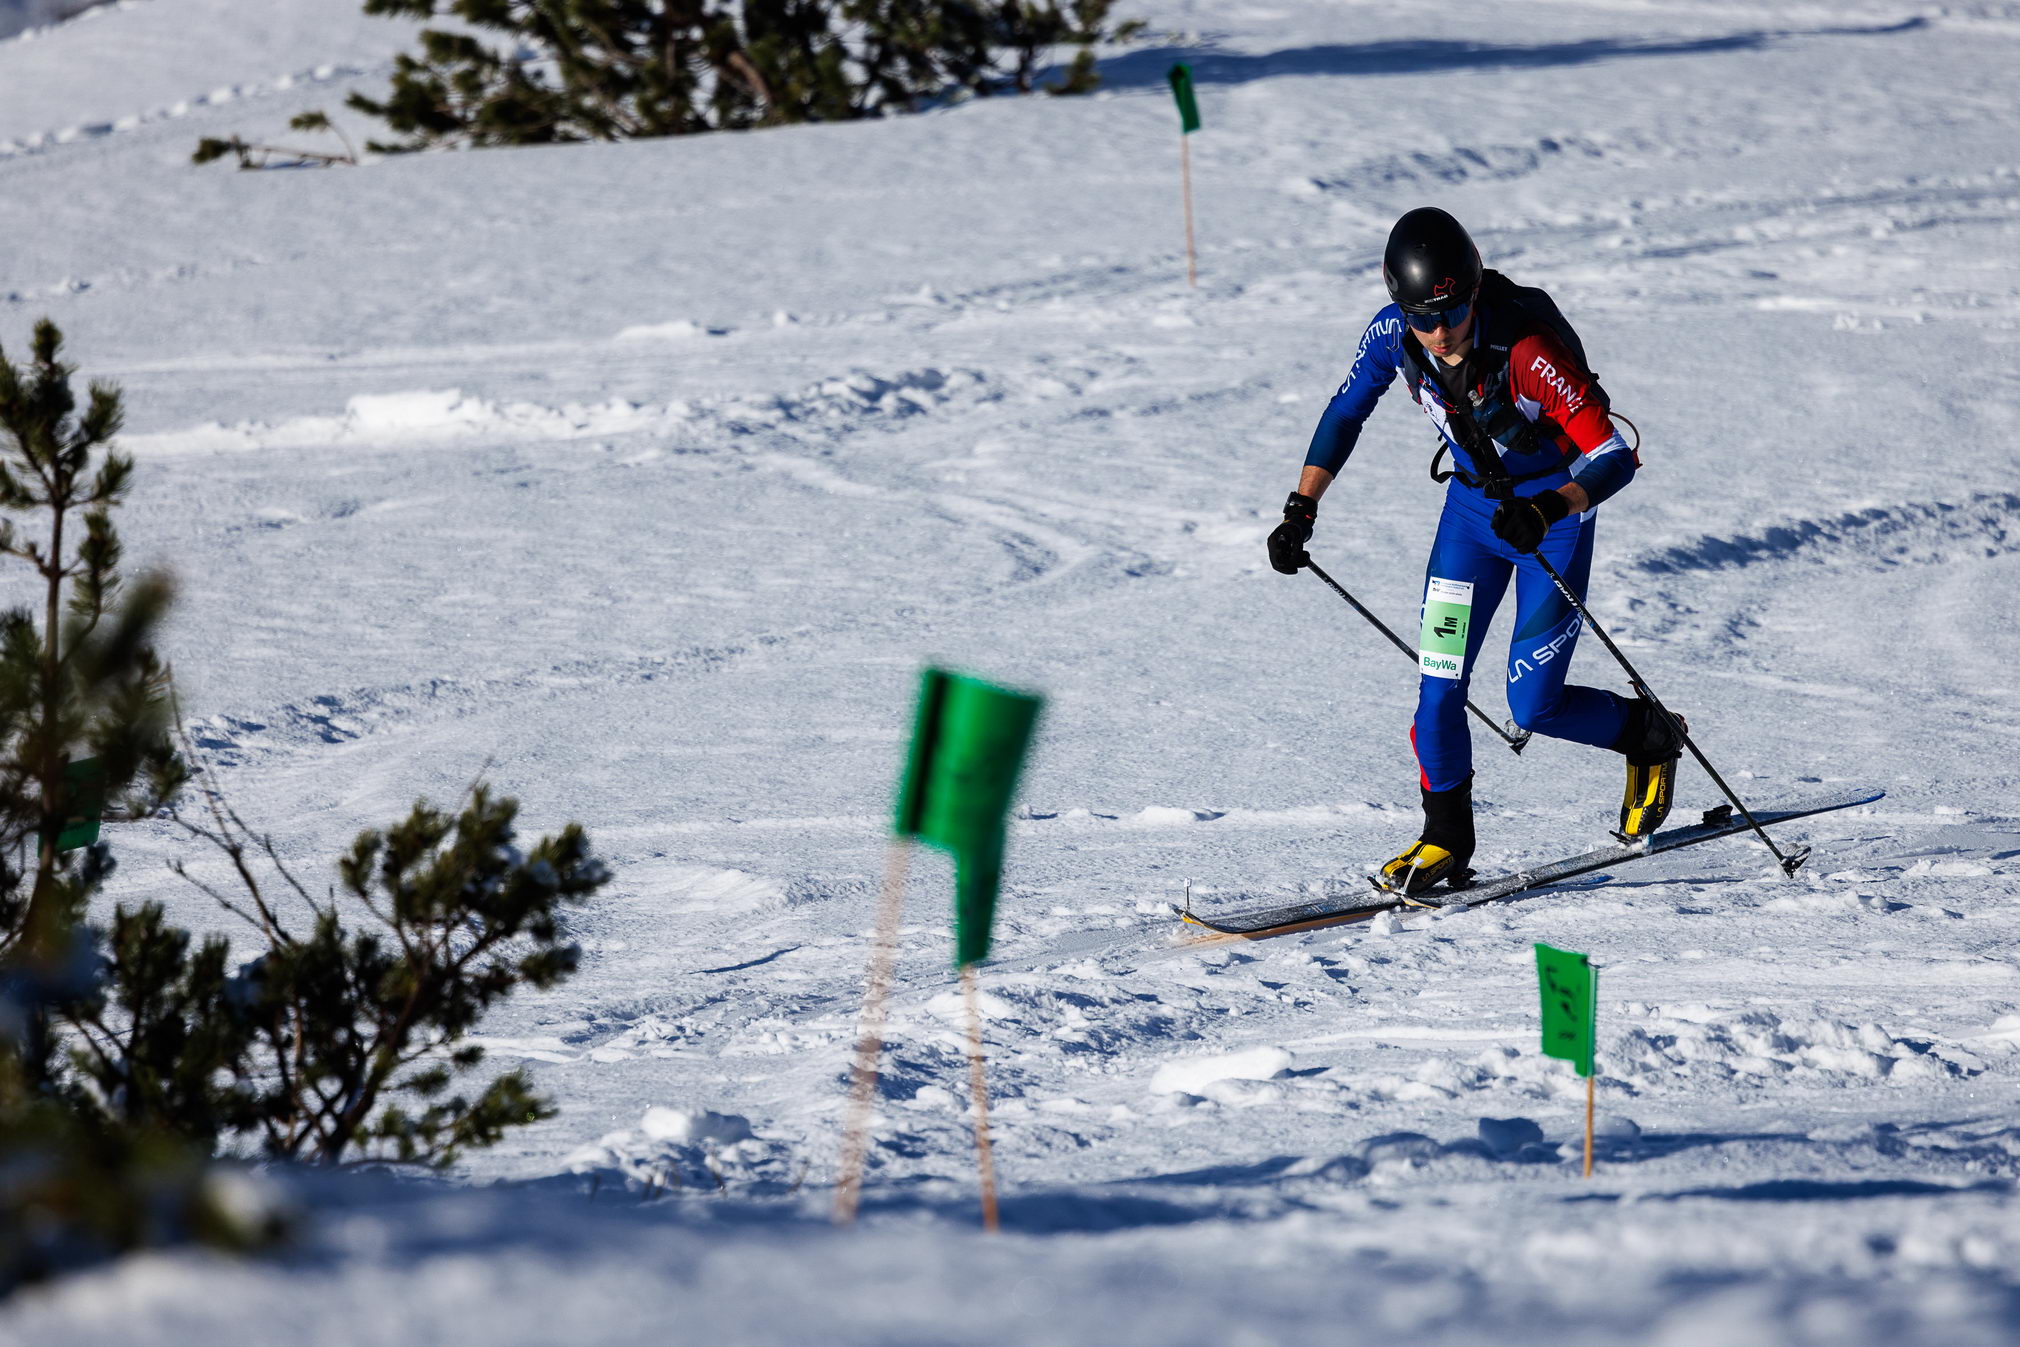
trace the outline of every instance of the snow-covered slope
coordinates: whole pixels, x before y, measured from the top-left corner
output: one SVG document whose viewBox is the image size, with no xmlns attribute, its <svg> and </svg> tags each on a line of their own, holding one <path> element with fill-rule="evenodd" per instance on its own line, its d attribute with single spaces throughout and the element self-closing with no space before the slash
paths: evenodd
<svg viewBox="0 0 2020 1347">
<path fill-rule="evenodd" d="M 989 101 L 908 119 L 654 143 L 392 159 L 354 170 L 243 174 L 186 163 L 199 134 L 281 137 L 288 116 L 378 79 L 408 30 L 337 4 L 147 0 L 0 46 L 0 343 L 50 313 L 86 371 L 124 385 L 141 479 L 126 525 L 131 552 L 173 564 L 184 586 L 175 657 L 189 715 L 239 803 L 311 869 L 420 794 L 450 798 L 485 762 L 538 829 L 581 818 L 620 877 L 578 924 L 585 971 L 486 1026 L 494 1057 L 527 1061 L 562 1110 L 436 1187 L 306 1184 L 327 1213 L 292 1260 L 237 1266 L 156 1256 L 20 1298 L 0 1313 L 0 1342 L 207 1342 L 260 1314 L 289 1342 L 664 1342 L 1357 1341 L 2000 1342 L 2014 1330 L 2020 900 L 2020 495 L 2015 495 L 2020 198 L 2012 91 L 2020 5 L 1144 3 L 1152 34 L 1109 60 L 1096 98 Z M 1749 843 L 1715 844 L 1545 898 L 1253 944 L 1177 945 L 1163 903 L 1228 904 L 1350 884 L 1415 828 L 1409 668 L 1316 581 L 1269 572 L 1261 543 L 1381 288 L 1375 264 L 1390 220 L 1427 202 L 1467 219 L 1493 264 L 1558 295 L 1645 441 L 1643 475 L 1603 514 L 1593 607 L 1741 790 L 1768 800 L 1816 780 L 1884 785 L 1882 805 L 1794 830 L 1818 856 L 1789 882 Z M 997 966 L 984 975 L 1007 1234 L 976 1235 L 942 861 L 917 866 L 869 1199 L 859 1230 L 825 1227 L 847 1053 L 912 680 L 926 659 L 966 666 L 1052 695 L 1016 825 Z M 1323 508 L 1314 555 L 1395 625 L 1411 621 L 1436 504 L 1426 427 L 1397 393 Z M 1482 864 L 1513 866 L 1602 841 L 1617 798 L 1617 759 L 1541 741 L 1520 759 L 1481 742 Z M 1577 1176 L 1582 1089 L 1535 1048 L 1534 940 L 1592 952 L 1602 972 L 1600 1174 Z M 1186 290 L 1168 65 L 1194 62 L 1207 126 L 1194 140 L 1202 285 Z M 143 827 L 119 834 L 122 893 L 164 895 L 190 924 L 216 918 L 160 877 L 174 839 Z M 1578 676 L 1623 685 L 1592 642 Z M 1679 812 L 1717 801 L 1693 773 Z"/>
<path fill-rule="evenodd" d="M 0 38 L 9 37 L 26 30 L 55 25 L 75 16 L 105 0 L 0 0 Z"/>
<path fill-rule="evenodd" d="M 244 124 L 244 103 L 308 91 L 336 106 L 346 79 L 361 75 L 410 42 L 414 24 L 364 16 L 359 6 L 328 0 L 262 0 L 256 7 L 211 0 L 113 0 L 58 26 L 35 28 L 0 45 L 0 157 L 80 140 L 93 141 L 161 121 L 204 120 L 207 110 L 232 105 L 228 120 Z M 184 159 L 196 133 L 184 126 L 164 127 L 152 138 L 164 164 Z M 277 131 L 286 125 L 284 116 L 270 119 L 262 130 Z"/>
</svg>

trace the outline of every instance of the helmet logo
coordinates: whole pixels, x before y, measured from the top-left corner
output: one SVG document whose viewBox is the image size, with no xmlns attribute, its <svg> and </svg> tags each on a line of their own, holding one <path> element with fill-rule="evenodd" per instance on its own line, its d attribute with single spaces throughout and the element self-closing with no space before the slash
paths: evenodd
<svg viewBox="0 0 2020 1347">
<path fill-rule="evenodd" d="M 1456 295 L 1458 284 L 1455 278 L 1447 277 L 1440 280 L 1433 289 L 1433 298 L 1447 298 Z"/>
</svg>

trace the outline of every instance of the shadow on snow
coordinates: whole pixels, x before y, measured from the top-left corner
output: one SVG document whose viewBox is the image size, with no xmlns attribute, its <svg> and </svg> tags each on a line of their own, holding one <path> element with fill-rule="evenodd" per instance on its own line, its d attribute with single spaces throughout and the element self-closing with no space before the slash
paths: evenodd
<svg viewBox="0 0 2020 1347">
<path fill-rule="evenodd" d="M 1478 69 L 1542 69 L 1632 58 L 1715 54 L 1768 47 L 1802 38 L 1877 36 L 1909 32 L 1928 26 L 1926 18 L 1912 17 L 1892 24 L 1744 31 L 1720 36 L 1663 39 L 1599 38 L 1531 45 L 1516 45 L 1428 39 L 1317 45 L 1258 55 L 1217 52 L 1170 46 L 1135 51 L 1102 60 L 1100 68 L 1104 88 L 1162 86 L 1174 61 L 1190 63 L 1196 84 L 1235 84 L 1282 76 L 1404 75 Z"/>
</svg>

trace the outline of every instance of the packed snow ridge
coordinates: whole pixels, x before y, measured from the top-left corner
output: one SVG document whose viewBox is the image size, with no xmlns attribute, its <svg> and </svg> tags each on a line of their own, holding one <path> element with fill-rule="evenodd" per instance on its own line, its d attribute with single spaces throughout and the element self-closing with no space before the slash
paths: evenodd
<svg viewBox="0 0 2020 1347">
<path fill-rule="evenodd" d="M 353 395 L 341 416 L 296 418 L 276 424 L 244 422 L 228 426 L 213 423 L 184 430 L 129 436 L 124 443 L 135 452 L 151 455 L 418 443 L 481 438 L 564 440 L 652 433 L 718 443 L 739 435 L 809 423 L 832 427 L 855 418 L 896 418 L 927 412 L 950 402 L 992 399 L 985 376 L 976 371 L 925 369 L 885 377 L 862 372 L 823 380 L 794 395 L 753 398 L 703 399 L 646 405 L 616 399 L 593 405 L 571 403 L 556 407 L 521 402 L 497 403 L 453 389 Z"/>
</svg>

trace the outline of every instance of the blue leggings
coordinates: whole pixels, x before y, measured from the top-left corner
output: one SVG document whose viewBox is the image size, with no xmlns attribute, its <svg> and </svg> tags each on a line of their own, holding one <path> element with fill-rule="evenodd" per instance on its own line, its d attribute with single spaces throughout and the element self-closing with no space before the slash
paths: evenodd
<svg viewBox="0 0 2020 1347">
<path fill-rule="evenodd" d="M 1612 744 L 1624 730 L 1627 700 L 1609 691 L 1567 684 L 1565 679 L 1583 621 L 1534 560 L 1512 549 L 1491 531 L 1492 503 L 1472 492 L 1449 492 L 1428 564 L 1423 623 L 1420 693 L 1411 735 L 1426 790 L 1447 790 L 1463 783 L 1473 768 L 1466 702 L 1469 684 L 1491 620 L 1513 574 L 1516 591 L 1515 631 L 1508 652 L 1508 701 L 1515 723 L 1538 734 L 1602 747 Z M 1589 514 L 1563 519 L 1546 534 L 1540 550 L 1583 599 L 1589 575 L 1596 520 Z"/>
</svg>

